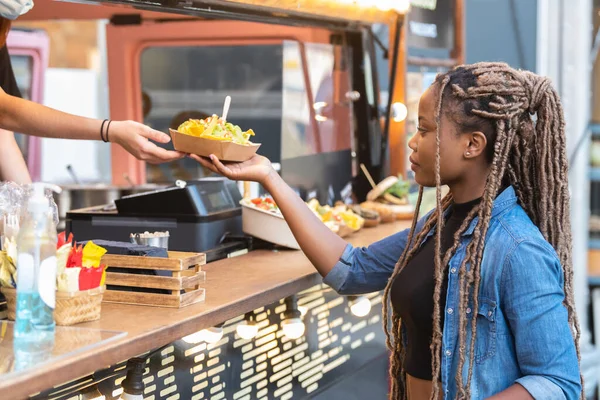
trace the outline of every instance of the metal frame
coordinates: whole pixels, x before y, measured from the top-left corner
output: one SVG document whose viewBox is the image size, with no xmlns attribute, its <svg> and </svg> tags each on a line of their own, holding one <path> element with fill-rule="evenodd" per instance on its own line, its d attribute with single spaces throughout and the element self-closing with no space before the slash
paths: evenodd
<svg viewBox="0 0 600 400">
<path fill-rule="evenodd" d="M 380 181 L 383 168 L 381 161 L 377 164 L 373 163 L 371 155 L 372 151 L 371 147 L 372 139 L 374 134 L 373 127 L 379 124 L 378 117 L 378 111 L 376 107 L 372 109 L 367 100 L 366 95 L 362 95 L 358 100 L 354 102 L 355 127 L 355 137 L 358 141 L 358 146 L 356 154 L 358 164 L 364 163 L 375 181 Z M 366 84 L 366 78 L 364 66 L 365 54 L 366 49 L 365 46 L 365 32 L 347 32 L 347 44 L 352 50 L 352 74 L 353 90 L 366 94 L 367 89 Z M 354 192 L 359 201 L 364 199 L 367 193 L 371 188 L 365 175 L 358 172 L 353 185 Z M 375 58 L 373 43 L 370 49 L 371 59 Z M 376 80 L 376 74 L 375 72 L 373 78 L 374 85 L 378 84 Z M 372 123 L 374 119 L 376 124 Z"/>
<path fill-rule="evenodd" d="M 182 14 L 210 19 L 225 19 L 297 26 L 309 26 L 320 27 L 329 29 L 358 30 L 362 27 L 371 24 L 359 21 L 323 14 L 315 14 L 287 9 L 228 1 L 216 0 L 187 1 L 169 0 L 150 1 L 130 0 L 102 0 L 98 1 L 82 0 L 78 3 L 100 4 L 98 3 L 126 5 L 137 9 L 157 12 Z"/>
<path fill-rule="evenodd" d="M 383 132 L 381 155 L 381 160 L 385 159 L 385 153 L 388 146 L 392 119 L 391 110 L 392 112 L 392 105 L 394 102 L 394 97 L 396 86 L 396 82 L 398 71 L 398 65 L 400 50 L 400 46 L 402 39 L 402 34 L 404 22 L 402 18 L 398 18 L 395 25 L 393 49 L 392 53 L 394 56 L 391 62 L 388 103 L 387 106 L 385 124 Z"/>
</svg>

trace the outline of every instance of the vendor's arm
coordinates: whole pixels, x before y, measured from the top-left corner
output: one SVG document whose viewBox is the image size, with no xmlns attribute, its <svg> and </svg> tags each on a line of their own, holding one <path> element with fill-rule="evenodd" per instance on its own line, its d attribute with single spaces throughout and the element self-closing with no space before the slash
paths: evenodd
<svg viewBox="0 0 600 400">
<path fill-rule="evenodd" d="M 36 103 L 11 96 L 0 90 L 0 128 L 11 131 L 15 131 L 39 137 L 90 140 L 101 140 L 100 132 L 102 121 L 95 119 L 81 117 L 55 110 Z M 152 129 L 142 124 L 132 121 L 112 121 L 108 130 L 108 140 L 118 144 L 137 158 L 152 163 L 158 163 L 172 161 L 182 158 L 184 154 L 174 151 L 169 151 L 155 145 L 151 140 L 161 143 L 169 143 L 170 137 L 166 134 Z M 108 125 L 106 123 L 103 131 L 107 131 Z"/>
<path fill-rule="evenodd" d="M 0 129 L 0 180 L 7 181 L 12 181 L 21 184 L 27 184 L 31 183 L 31 178 L 25 161 L 16 140 L 13 132 Z"/>
</svg>

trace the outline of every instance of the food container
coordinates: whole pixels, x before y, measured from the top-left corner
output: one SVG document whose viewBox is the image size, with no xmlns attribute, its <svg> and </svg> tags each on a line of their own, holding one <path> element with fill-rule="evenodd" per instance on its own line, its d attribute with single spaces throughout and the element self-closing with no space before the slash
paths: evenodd
<svg viewBox="0 0 600 400">
<path fill-rule="evenodd" d="M 213 154 L 220 160 L 224 161 L 243 162 L 253 157 L 261 144 L 255 144 L 241 145 L 236 143 L 225 141 L 214 140 L 187 135 L 170 128 L 170 133 L 175 150 L 190 154 L 195 154 L 200 156 L 207 157 Z"/>
<path fill-rule="evenodd" d="M 68 292 L 56 291 L 56 303 L 54 313 L 54 318 L 57 325 L 65 326 L 85 322 L 94 321 L 100 319 L 101 313 L 101 305 L 105 286 L 102 286 L 92 289 L 74 292 Z M 16 299 L 17 293 L 16 289 L 4 287 L 0 289 L 5 296 L 7 303 L 7 312 L 9 320 L 15 320 L 16 314 Z"/>
<path fill-rule="evenodd" d="M 247 234 L 277 245 L 297 250 L 301 248 L 300 247 L 282 215 L 282 214 L 259 209 L 246 204 L 242 201 L 242 218 L 243 232 Z"/>
<path fill-rule="evenodd" d="M 147 232 L 143 233 L 132 233 L 130 236 L 130 243 L 146 246 L 158 247 L 163 248 L 168 250 L 169 232 L 160 232 L 150 233 Z"/>
</svg>

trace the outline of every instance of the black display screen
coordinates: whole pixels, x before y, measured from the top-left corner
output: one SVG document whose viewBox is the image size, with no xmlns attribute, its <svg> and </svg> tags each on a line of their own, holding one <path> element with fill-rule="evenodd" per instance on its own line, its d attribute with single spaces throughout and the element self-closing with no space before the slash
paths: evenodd
<svg viewBox="0 0 600 400">
<path fill-rule="evenodd" d="M 219 191 L 217 192 L 207 193 L 205 197 L 208 200 L 207 205 L 205 202 L 205 206 L 208 212 L 220 210 L 224 208 L 232 207 L 232 205 L 228 195 L 223 191 Z"/>
</svg>

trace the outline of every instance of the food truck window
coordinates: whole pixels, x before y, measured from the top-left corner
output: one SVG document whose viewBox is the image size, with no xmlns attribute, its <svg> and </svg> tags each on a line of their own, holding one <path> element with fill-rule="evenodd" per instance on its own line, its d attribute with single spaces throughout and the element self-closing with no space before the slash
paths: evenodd
<svg viewBox="0 0 600 400">
<path fill-rule="evenodd" d="M 259 135 L 261 146 L 259 153 L 266 156 L 276 163 L 281 163 L 285 160 L 298 160 L 323 153 L 350 151 L 352 139 L 352 105 L 346 96 L 351 87 L 348 56 L 349 51 L 341 51 L 342 47 L 324 43 L 303 43 L 292 40 L 285 40 L 275 44 L 169 46 L 146 47 L 140 55 L 140 76 L 143 118 L 145 123 L 160 131 L 168 131 L 190 118 L 202 118 L 214 114 L 221 114 L 224 99 L 228 94 L 233 98 L 228 120 L 246 129 L 251 128 Z M 146 165 L 147 181 L 153 183 L 169 182 L 178 179 L 198 179 L 208 173 L 192 160 L 184 159 L 173 163 L 160 165 Z M 164 148 L 173 148 L 169 142 Z"/>
</svg>

